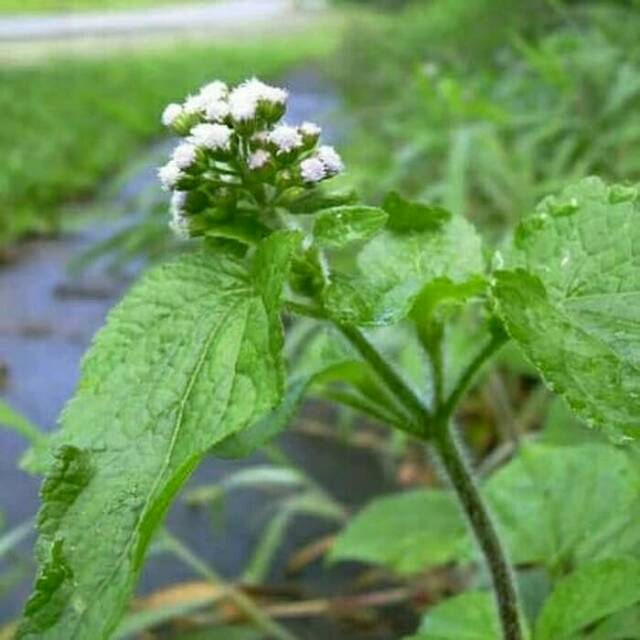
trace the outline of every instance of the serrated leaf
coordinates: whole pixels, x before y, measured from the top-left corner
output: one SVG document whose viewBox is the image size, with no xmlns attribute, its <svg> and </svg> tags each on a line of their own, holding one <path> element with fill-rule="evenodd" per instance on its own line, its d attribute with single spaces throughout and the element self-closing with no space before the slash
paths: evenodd
<svg viewBox="0 0 640 640">
<path fill-rule="evenodd" d="M 507 261 L 507 269 L 496 272 L 493 290 L 497 309 L 510 334 L 542 375 L 551 389 L 563 397 L 577 415 L 591 425 L 605 429 L 613 435 L 637 437 L 640 427 L 640 327 L 637 321 L 640 311 L 640 209 L 637 189 L 617 186 L 608 187 L 600 179 L 590 178 L 564 191 L 560 198 L 543 200 L 536 214 L 524 220 L 517 231 L 512 254 Z"/>
<path fill-rule="evenodd" d="M 404 640 L 498 640 L 502 637 L 498 615 L 494 600 L 491 594 L 484 592 L 468 592 L 446 600 L 429 611 L 423 620 L 418 634 Z"/>
<path fill-rule="evenodd" d="M 367 240 L 377 234 L 386 224 L 388 217 L 384 210 L 375 207 L 356 205 L 330 208 L 319 213 L 314 220 L 313 233 L 314 240 L 320 247 L 331 248 L 342 248 L 352 243 Z"/>
<path fill-rule="evenodd" d="M 560 581 L 546 602 L 536 624 L 535 640 L 567 640 L 596 621 L 632 605 L 640 601 L 640 562 L 631 558 L 620 558 L 607 560 L 582 567 Z"/>
<path fill-rule="evenodd" d="M 552 575 L 558 575 L 569 568 L 635 551 L 640 544 L 640 471 L 625 452 L 605 444 L 585 444 L 572 447 L 554 447 L 546 445 L 529 445 L 522 447 L 517 457 L 491 477 L 484 489 L 499 523 L 512 560 L 518 564 L 540 564 L 547 567 Z"/>
<path fill-rule="evenodd" d="M 280 292 L 297 235 L 275 234 L 259 246 L 251 271 L 240 259 L 207 251 L 182 257 L 148 273 L 110 314 L 106 326 L 98 335 L 83 365 L 78 392 L 64 412 L 57 443 L 64 445 L 44 484 L 40 521 L 40 571 L 33 594 L 26 607 L 19 638 L 78 640 L 107 638 L 117 624 L 139 573 L 150 538 L 175 494 L 210 447 L 227 436 L 253 423 L 280 402 L 283 380 L 281 353 L 283 338 L 279 316 Z"/>
<path fill-rule="evenodd" d="M 402 575 L 414 574 L 431 567 L 445 564 L 458 556 L 461 544 L 466 538 L 466 526 L 452 495 L 445 491 L 433 490 L 417 490 L 376 499 L 351 520 L 345 530 L 338 536 L 329 556 L 330 560 L 355 560 L 382 565 Z"/>
<path fill-rule="evenodd" d="M 436 227 L 423 230 L 397 231 L 389 227 L 375 237 L 362 249 L 357 260 L 358 273 L 354 276 L 336 273 L 324 293 L 326 307 L 338 321 L 363 325 L 379 325 L 392 324 L 401 320 L 410 313 L 419 294 L 428 295 L 428 286 L 437 286 L 439 297 L 468 295 L 469 283 L 478 282 L 484 269 L 480 239 L 472 225 L 461 216 L 452 216 Z M 478 287 L 473 287 L 471 293 L 475 293 Z"/>
</svg>

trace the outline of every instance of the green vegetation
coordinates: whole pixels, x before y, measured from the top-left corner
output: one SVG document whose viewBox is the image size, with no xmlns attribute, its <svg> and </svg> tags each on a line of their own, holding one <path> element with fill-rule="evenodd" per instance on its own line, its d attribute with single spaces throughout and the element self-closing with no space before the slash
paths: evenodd
<svg viewBox="0 0 640 640">
<path fill-rule="evenodd" d="M 634 115 L 640 103 L 640 47 L 636 34 L 640 11 L 631 3 L 553 3 L 540 0 L 513 3 L 506 0 L 437 0 L 411 3 L 403 12 L 369 22 L 352 31 L 342 52 L 339 82 L 356 117 L 362 139 L 351 147 L 353 164 L 363 167 L 359 181 L 371 198 L 379 198 L 390 188 L 440 202 L 455 212 L 467 212 L 477 223 L 499 234 L 513 227 L 515 221 L 545 195 L 561 188 L 566 182 L 594 174 L 618 180 L 640 174 L 640 128 Z"/>
<path fill-rule="evenodd" d="M 330 51 L 335 39 L 322 29 L 294 36 L 243 43 L 212 46 L 181 44 L 172 49 L 118 54 L 102 60 L 62 60 L 32 68 L 0 68 L 0 107 L 5 114 L 0 124 L 0 152 L 4 158 L 0 173 L 0 245 L 11 242 L 28 232 L 53 230 L 58 222 L 58 208 L 61 203 L 90 196 L 100 181 L 124 163 L 146 142 L 161 133 L 160 115 L 167 102 L 190 91 L 212 76 L 235 80 L 248 74 L 272 76 Z"/>
<path fill-rule="evenodd" d="M 316 126 L 284 125 L 286 92 L 252 81 L 234 89 L 211 80 L 271 74 L 331 50 L 334 39 L 323 33 L 239 47 L 195 47 L 1 72 L 14 99 L 0 98 L 7 116 L 0 142 L 9 161 L 0 193 L 10 206 L 0 212 L 6 242 L 34 229 L 56 229 L 60 203 L 91 195 L 100 179 L 121 167 L 143 142 L 160 135 L 160 112 L 206 81 L 204 90 L 163 112 L 164 124 L 182 139 L 158 175 L 164 189 L 138 195 L 133 209 L 150 211 L 77 259 L 75 267 L 105 255 L 119 268 L 133 257 L 157 261 L 110 314 L 84 360 L 77 392 L 50 436 L 0 402 L 0 423 L 30 442 L 21 468 L 44 476 L 38 525 L 37 578 L 16 632 L 20 640 L 106 639 L 149 629 L 152 637 L 305 640 L 317 637 L 305 618 L 349 611 L 357 628 L 408 640 L 632 640 L 640 628 L 640 248 L 640 80 L 639 5 L 636 1 L 524 0 L 379 0 L 375 10 L 344 0 L 354 19 L 330 70 L 346 107 L 335 131 L 345 131 L 346 176 L 339 154 L 322 143 Z M 246 489 L 273 494 L 255 544 L 229 583 L 162 527 L 173 500 L 208 509 L 217 525 L 224 504 Z M 398 489 L 356 506 L 332 493 L 284 453 L 277 438 L 295 421 L 314 436 L 364 448 Z M 365 565 L 340 595 L 297 597 L 269 584 L 323 556 L 332 565 L 347 562 Z M 148 553 L 170 552 L 204 582 L 178 583 L 153 606 L 132 598 Z M 291 525 L 298 516 L 313 517 L 329 529 L 281 562 Z M 205 456 L 224 458 L 229 472 L 210 483 L 180 491 Z M 28 523 L 6 523 L 0 536 L 0 555 L 28 533 Z M 25 574 L 9 565 L 7 590 Z M 345 476 L 362 472 L 348 451 Z M 263 457 L 254 465 L 230 460 L 257 453 Z M 304 615 L 301 636 L 289 620 Z M 307 397 L 322 403 L 301 412 Z M 326 470 L 338 478 L 333 456 Z"/>
</svg>

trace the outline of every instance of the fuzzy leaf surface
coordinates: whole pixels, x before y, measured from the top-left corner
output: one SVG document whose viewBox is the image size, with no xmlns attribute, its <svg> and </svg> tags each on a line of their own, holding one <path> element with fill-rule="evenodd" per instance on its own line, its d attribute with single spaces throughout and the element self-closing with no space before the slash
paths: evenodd
<svg viewBox="0 0 640 640">
<path fill-rule="evenodd" d="M 606 185 L 598 178 L 589 178 L 567 189 L 557 198 L 549 198 L 542 202 L 536 213 L 523 221 L 517 231 L 512 252 L 506 262 L 506 268 L 497 272 L 493 289 L 497 310 L 509 333 L 540 372 L 550 388 L 564 398 L 574 412 L 591 426 L 603 428 L 615 437 L 636 437 L 640 432 L 640 326 L 637 320 L 640 314 L 640 198 L 637 188 Z"/>
<path fill-rule="evenodd" d="M 75 396 L 62 415 L 62 430 L 56 437 L 58 452 L 43 486 L 38 549 L 40 571 L 18 637 L 24 638 L 75 640 L 107 638 L 115 628 L 135 584 L 150 539 L 172 499 L 209 448 L 227 436 L 255 422 L 281 400 L 283 381 L 281 350 L 283 338 L 279 315 L 280 295 L 295 237 L 291 234 L 275 234 L 260 245 L 250 270 L 237 258 L 205 250 L 181 257 L 148 273 L 110 314 L 106 325 L 99 333 L 83 364 L 81 380 Z"/>
</svg>

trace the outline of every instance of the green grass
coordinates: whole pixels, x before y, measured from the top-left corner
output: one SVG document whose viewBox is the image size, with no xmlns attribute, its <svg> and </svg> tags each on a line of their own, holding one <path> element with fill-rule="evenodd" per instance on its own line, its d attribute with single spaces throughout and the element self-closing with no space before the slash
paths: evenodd
<svg viewBox="0 0 640 640">
<path fill-rule="evenodd" d="M 0 0 L 0 13 L 46 12 L 96 10 L 123 9 L 166 4 L 180 4 L 179 0 Z M 218 0 L 209 0 L 210 4 Z"/>
<path fill-rule="evenodd" d="M 220 45 L 214 48 L 201 45 L 180 45 L 168 50 L 121 54 L 101 60 L 59 61 L 33 68 L 0 68 L 0 156 L 4 159 L 0 166 L 0 245 L 5 245 L 32 231 L 48 231 L 56 228 L 61 203 L 81 200 L 90 196 L 103 179 L 127 161 L 146 142 L 162 134 L 159 118 L 163 107 L 170 101 L 179 100 L 206 81 L 216 78 L 237 81 L 252 74 L 273 77 L 296 65 L 329 53 L 337 39 L 321 28 L 298 35 L 241 45 Z"/>
</svg>

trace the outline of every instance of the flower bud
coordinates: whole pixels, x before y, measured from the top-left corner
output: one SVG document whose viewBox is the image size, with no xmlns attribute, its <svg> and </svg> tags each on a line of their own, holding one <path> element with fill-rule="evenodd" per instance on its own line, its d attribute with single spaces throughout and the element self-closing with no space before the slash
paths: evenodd
<svg viewBox="0 0 640 640">
<path fill-rule="evenodd" d="M 305 122 L 299 127 L 299 131 L 302 136 L 304 148 L 307 150 L 314 148 L 320 138 L 321 132 L 321 128 L 314 123 L 309 122 Z"/>
<path fill-rule="evenodd" d="M 300 167 L 300 175 L 303 181 L 307 184 L 314 184 L 321 181 L 327 177 L 327 170 L 323 162 L 316 157 L 311 157 L 301 162 Z"/>
<path fill-rule="evenodd" d="M 272 130 L 268 136 L 269 143 L 276 156 L 290 155 L 294 152 L 300 149 L 303 145 L 303 137 L 296 128 L 285 125 L 279 125 Z"/>
</svg>

